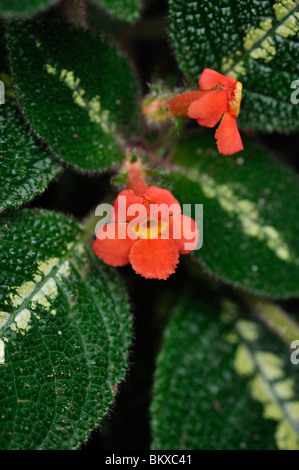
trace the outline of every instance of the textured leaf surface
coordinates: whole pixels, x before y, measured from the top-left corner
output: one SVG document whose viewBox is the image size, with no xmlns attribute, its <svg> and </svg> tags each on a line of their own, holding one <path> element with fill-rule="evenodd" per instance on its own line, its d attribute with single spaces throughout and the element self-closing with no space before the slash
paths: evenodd
<svg viewBox="0 0 299 470">
<path fill-rule="evenodd" d="M 46 188 L 50 181 L 54 179 L 61 169 L 60 165 L 54 162 L 37 144 L 25 125 L 20 118 L 19 112 L 14 104 L 8 103 L 0 107 L 0 133 L 1 137 L 0 154 L 0 212 L 7 208 L 19 207 L 22 203 L 30 201 L 35 196 L 42 193 Z"/>
<path fill-rule="evenodd" d="M 245 314 L 244 310 L 228 299 L 211 302 L 211 297 L 205 299 L 202 294 L 199 298 L 198 287 L 188 291 L 178 303 L 166 332 L 164 345 L 158 357 L 151 410 L 152 418 L 153 449 L 231 449 L 299 449 L 299 410 L 298 375 L 296 367 L 291 365 L 289 349 L 283 345 L 258 322 Z"/>
<path fill-rule="evenodd" d="M 141 0 L 93 0 L 101 6 L 105 8 L 108 12 L 117 17 L 123 20 L 126 20 L 132 22 L 137 20 L 139 16 L 141 7 Z"/>
<path fill-rule="evenodd" d="M 124 156 L 121 144 L 121 135 L 132 139 L 139 130 L 138 84 L 129 62 L 118 49 L 106 40 L 87 31 L 73 28 L 50 17 L 25 22 L 17 21 L 9 24 L 7 30 L 9 54 L 15 90 L 26 119 L 37 135 L 42 138 L 58 157 L 78 168 L 89 171 L 97 171 L 109 168 L 121 160 Z"/>
<path fill-rule="evenodd" d="M 124 378 L 130 341 L 131 329 L 128 301 L 125 290 L 115 271 L 100 263 L 83 243 L 82 229 L 75 221 L 62 215 L 47 211 L 23 210 L 13 216 L 3 216 L 0 220 L 1 272 L 0 277 L 1 291 L 0 304 L 0 447 L 4 449 L 73 449 L 79 446 L 107 413 L 113 402 L 118 383 Z"/>
<path fill-rule="evenodd" d="M 239 121 L 244 126 L 270 131 L 276 129 L 288 131 L 299 128 L 299 107 L 291 103 L 291 94 L 295 91 L 291 87 L 292 82 L 298 78 L 299 46 L 299 0 L 221 0 L 214 2 L 207 0 L 169 0 L 170 35 L 177 60 L 181 68 L 188 77 L 195 81 L 206 66 L 226 74 L 230 74 L 242 82 L 244 87 L 244 94 Z"/>
<path fill-rule="evenodd" d="M 37 12 L 49 6 L 55 2 L 55 0 L 25 0 L 27 1 L 21 0 L 0 0 L 0 14 L 6 17 L 19 16 L 26 16 Z"/>
<path fill-rule="evenodd" d="M 252 144 L 249 140 L 244 140 L 244 152 L 235 156 L 226 158 L 219 155 L 216 149 L 213 132 L 211 130 L 204 132 L 196 132 L 181 139 L 173 153 L 173 162 L 183 166 L 170 173 L 164 172 L 162 184 L 169 188 L 180 201 L 185 204 L 203 204 L 203 219 L 204 231 L 202 248 L 194 252 L 193 256 L 212 274 L 226 281 L 250 290 L 276 297 L 288 297 L 298 295 L 298 216 L 299 186 L 295 175 L 276 160 L 262 147 Z"/>
</svg>

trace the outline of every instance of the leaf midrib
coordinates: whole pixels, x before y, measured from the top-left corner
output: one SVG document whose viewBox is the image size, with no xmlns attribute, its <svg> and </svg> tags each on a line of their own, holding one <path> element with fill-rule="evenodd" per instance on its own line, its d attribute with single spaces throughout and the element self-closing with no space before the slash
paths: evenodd
<svg viewBox="0 0 299 470">
<path fill-rule="evenodd" d="M 283 400 L 283 399 L 279 397 L 271 383 L 276 382 L 269 380 L 261 368 L 260 368 L 255 355 L 250 347 L 249 343 L 244 340 L 239 334 L 240 343 L 243 343 L 246 347 L 246 348 L 255 367 L 255 372 L 254 376 L 258 372 L 262 377 L 265 384 L 269 392 L 273 399 L 273 401 L 277 403 L 283 412 L 285 419 L 290 423 L 296 433 L 299 437 L 299 428 L 297 423 L 293 419 L 291 415 L 285 407 L 285 403 L 289 402 L 291 400 L 287 399 Z"/>
<path fill-rule="evenodd" d="M 74 265 L 72 253 L 76 254 L 76 249 L 80 243 L 84 243 L 91 235 L 91 228 L 89 225 L 87 228 L 89 232 L 83 229 L 76 236 L 72 246 L 67 251 L 67 249 L 61 258 L 59 258 L 59 262 L 55 265 L 47 275 L 43 277 L 42 281 L 40 283 L 36 283 L 36 287 L 29 296 L 24 299 L 20 306 L 14 308 L 12 313 L 10 313 L 10 317 L 0 332 L 0 337 L 2 337 L 5 332 L 8 328 L 14 321 L 18 313 L 26 308 L 32 300 L 33 296 L 42 289 L 42 288 L 49 279 L 55 277 L 55 281 L 58 282 L 59 286 L 62 284 L 56 276 L 57 272 L 65 261 L 69 261 L 74 267 L 78 272 L 77 266 Z M 0 241 L 6 243 L 9 245 L 18 245 L 24 247 L 24 245 L 15 241 L 9 240 L 2 237 Z M 46 258 L 42 261 L 49 259 L 48 253 L 46 253 L 39 245 L 38 249 L 40 253 L 45 253 Z M 31 281 L 26 278 L 25 277 L 25 283 Z M 16 287 L 20 287 L 24 284 L 20 284 L 20 286 L 14 286 Z M 32 278 L 31 280 L 33 283 L 34 281 Z M 6 269 L 4 267 L 3 271 Z M 43 214 L 43 211 L 40 212 Z M 22 224 L 19 225 L 22 227 Z"/>
<path fill-rule="evenodd" d="M 249 49 L 243 49 L 243 55 L 239 56 L 235 53 L 233 58 L 234 62 L 233 66 L 229 68 L 226 72 L 226 74 L 230 74 L 236 66 L 240 64 L 249 57 L 252 51 L 260 46 L 264 41 L 273 36 L 277 28 L 281 25 L 291 16 L 295 13 L 299 12 L 299 5 L 296 5 L 293 9 L 289 11 L 287 15 L 286 15 L 280 19 L 276 19 L 273 21 L 271 29 L 265 31 L 265 35 L 254 43 Z M 244 42 L 244 37 L 243 40 Z"/>
</svg>

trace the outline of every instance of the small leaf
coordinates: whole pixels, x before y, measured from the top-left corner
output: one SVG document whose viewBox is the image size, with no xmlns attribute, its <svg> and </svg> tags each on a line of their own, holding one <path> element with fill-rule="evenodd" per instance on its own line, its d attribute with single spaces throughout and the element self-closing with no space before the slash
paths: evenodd
<svg viewBox="0 0 299 470">
<path fill-rule="evenodd" d="M 131 325 L 128 300 L 123 284 L 115 271 L 102 264 L 84 244 L 84 231 L 74 220 L 53 212 L 42 210 L 22 210 L 10 216 L 2 216 L 0 220 L 0 244 L 1 250 L 0 273 L 0 417 L 0 449 L 74 449 L 87 439 L 90 433 L 107 413 L 114 400 L 118 385 L 125 375 L 131 335 Z"/>
<path fill-rule="evenodd" d="M 235 0 L 231 2 L 221 0 L 216 3 L 209 0 L 169 0 L 170 35 L 177 60 L 185 75 L 193 80 L 197 80 L 204 68 L 209 67 L 225 74 L 229 74 L 243 83 L 244 96 L 239 119 L 242 126 L 271 132 L 274 128 L 288 132 L 299 128 L 299 107 L 291 102 L 291 96 L 294 91 L 291 87 L 292 82 L 298 78 L 297 65 L 299 61 L 299 0 L 267 0 L 260 2 L 253 0 Z"/>
<path fill-rule="evenodd" d="M 177 145 L 172 156 L 173 162 L 183 166 L 175 168 L 172 172 L 163 172 L 162 183 L 184 204 L 203 204 L 203 247 L 193 253 L 193 257 L 211 274 L 225 281 L 252 291 L 274 297 L 286 298 L 298 295 L 299 291 L 298 280 L 299 224 L 297 215 L 299 211 L 299 191 L 298 180 L 292 172 L 281 164 L 261 146 L 244 139 L 244 151 L 234 156 L 226 157 L 220 156 L 216 149 L 212 130 L 202 131 L 184 135 Z"/>
<path fill-rule="evenodd" d="M 1 136 L 0 157 L 0 185 L 1 189 L 0 196 L 0 212 L 7 208 L 13 208 L 31 200 L 37 195 L 42 193 L 48 185 L 61 171 L 61 167 L 56 163 L 38 146 L 30 132 L 21 119 L 16 106 L 12 103 L 7 103 L 0 108 L 0 132 Z"/>
<path fill-rule="evenodd" d="M 253 318 L 236 303 L 227 298 L 215 298 L 215 293 L 207 297 L 198 294 L 199 288 L 194 286 L 185 292 L 175 309 L 174 314 L 166 331 L 164 344 L 158 357 L 151 408 L 153 441 L 152 448 L 156 450 L 165 449 L 212 449 L 216 450 L 229 449 L 299 449 L 299 386 L 297 369 L 291 364 L 289 348 L 285 346 L 259 322 Z"/>
<path fill-rule="evenodd" d="M 8 46 L 14 85 L 18 100 L 26 119 L 36 134 L 43 139 L 50 148 L 59 158 L 76 167 L 88 171 L 103 171 L 121 161 L 124 156 L 122 146 L 123 138 L 133 139 L 140 130 L 139 119 L 138 84 L 130 64 L 121 52 L 107 40 L 88 31 L 76 29 L 50 16 L 25 22 L 19 21 L 11 22 L 7 28 Z"/>
<path fill-rule="evenodd" d="M 137 20 L 140 14 L 141 6 L 141 0 L 95 0 L 98 4 L 104 8 L 112 15 L 117 17 L 122 20 L 127 20 L 125 21 L 133 22 Z"/>
<path fill-rule="evenodd" d="M 11 17 L 27 16 L 38 12 L 44 9 L 49 6 L 55 2 L 55 0 L 25 0 L 27 1 L 21 0 L 1 0 L 0 7 L 0 16 Z"/>
</svg>

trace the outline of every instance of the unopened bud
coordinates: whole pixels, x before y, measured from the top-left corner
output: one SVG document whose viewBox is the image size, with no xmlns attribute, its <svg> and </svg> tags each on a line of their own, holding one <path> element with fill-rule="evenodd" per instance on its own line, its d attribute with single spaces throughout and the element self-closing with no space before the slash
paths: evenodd
<svg viewBox="0 0 299 470">
<path fill-rule="evenodd" d="M 171 117 L 170 113 L 169 113 L 167 108 L 165 105 L 166 100 L 157 98 L 149 97 L 148 97 L 144 99 L 142 106 L 142 113 L 148 118 L 152 121 L 159 122 L 163 122 L 169 120 Z"/>
</svg>

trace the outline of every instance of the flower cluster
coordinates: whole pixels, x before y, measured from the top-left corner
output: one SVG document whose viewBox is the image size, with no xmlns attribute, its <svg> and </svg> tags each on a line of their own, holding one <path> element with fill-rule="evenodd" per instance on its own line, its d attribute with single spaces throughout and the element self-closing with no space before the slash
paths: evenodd
<svg viewBox="0 0 299 470">
<path fill-rule="evenodd" d="M 112 215 L 110 222 L 102 225 L 98 231 L 93 246 L 93 250 L 100 259 L 107 264 L 116 267 L 124 266 L 130 263 L 137 274 L 146 278 L 167 279 L 175 270 L 179 262 L 179 255 L 189 253 L 197 248 L 199 239 L 199 232 L 195 221 L 182 213 L 180 204 L 170 191 L 154 186 L 147 186 L 140 161 L 133 163 L 125 162 L 128 189 L 121 191 L 113 204 Z M 228 75 L 227 77 L 211 69 L 205 69 L 199 79 L 199 90 L 180 94 L 167 100 L 148 98 L 143 104 L 142 110 L 145 116 L 159 122 L 166 120 L 173 116 L 188 116 L 196 121 L 200 126 L 213 127 L 221 120 L 215 134 L 219 152 L 225 155 L 230 155 L 243 150 L 243 146 L 236 122 L 239 112 L 242 93 L 242 84 Z"/>
</svg>

